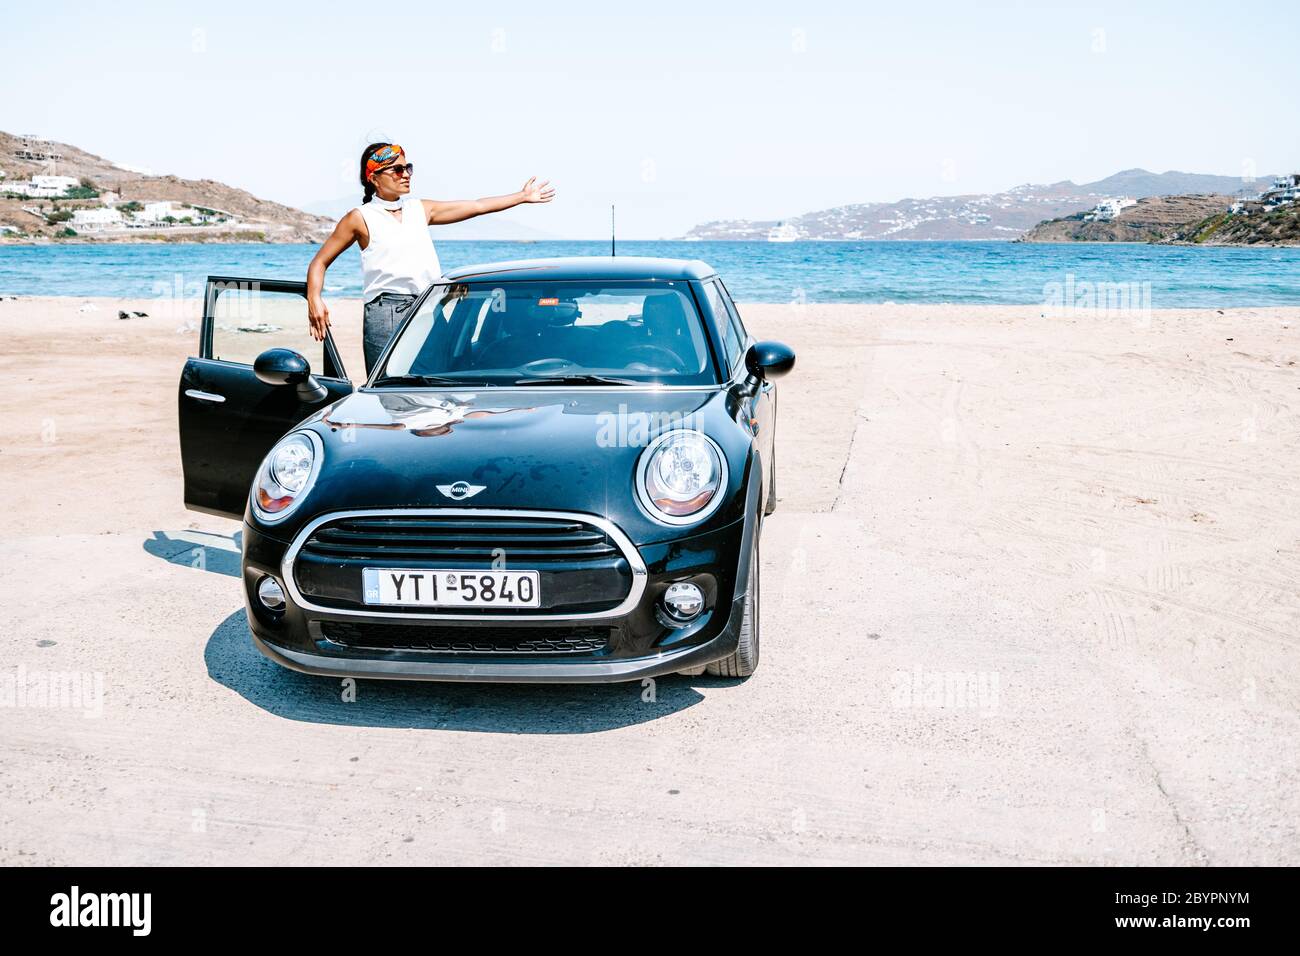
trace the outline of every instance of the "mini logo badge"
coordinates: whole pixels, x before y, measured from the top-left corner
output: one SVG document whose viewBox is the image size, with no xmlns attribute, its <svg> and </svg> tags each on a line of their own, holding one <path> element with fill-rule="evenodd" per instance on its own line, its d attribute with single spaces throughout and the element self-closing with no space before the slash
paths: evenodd
<svg viewBox="0 0 1300 956">
<path fill-rule="evenodd" d="M 442 494 L 454 500 L 463 500 L 473 496 L 482 491 L 487 486 L 479 485 L 474 485 L 462 480 L 446 485 L 436 485 L 437 490 Z"/>
</svg>

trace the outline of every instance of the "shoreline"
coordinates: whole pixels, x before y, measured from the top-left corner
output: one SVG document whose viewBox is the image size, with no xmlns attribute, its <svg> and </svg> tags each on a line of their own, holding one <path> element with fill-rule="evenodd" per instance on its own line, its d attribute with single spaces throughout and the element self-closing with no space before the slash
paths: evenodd
<svg viewBox="0 0 1300 956">
<path fill-rule="evenodd" d="M 1193 242 L 1184 240 L 1166 240 L 1148 241 L 1126 240 L 1038 240 L 1021 237 L 1008 242 L 1012 244 L 1031 246 L 1141 246 L 1220 249 L 1239 248 L 1247 249 L 1254 248 L 1268 249 L 1291 248 L 1300 248 L 1300 241 L 1290 242 L 1262 242 L 1244 243 Z"/>
<path fill-rule="evenodd" d="M 981 314 L 1016 313 L 1017 318 L 1041 318 L 1052 320 L 1138 321 L 1144 317 L 1174 317 L 1200 313 L 1217 317 L 1254 316 L 1260 313 L 1278 313 L 1300 319 L 1300 300 L 1294 305 L 1261 304 L 1255 305 L 1153 307 L 1149 309 L 1061 308 L 1042 303 L 1008 302 L 932 302 L 862 301 L 808 302 L 799 304 L 737 298 L 737 304 L 745 307 L 780 311 L 794 318 L 813 311 L 851 309 L 874 310 L 927 310 L 942 314 L 951 310 Z M 31 295 L 8 293 L 0 289 L 0 322 L 6 307 L 25 304 L 77 305 L 90 304 L 101 310 L 106 308 L 147 311 L 147 305 L 168 306 L 173 303 L 182 303 L 187 307 L 201 305 L 204 295 L 165 296 Z M 327 302 L 359 305 L 364 301 L 360 295 L 331 293 L 326 290 L 324 297 Z"/>
<path fill-rule="evenodd" d="M 1285 242 L 1193 242 L 1181 240 L 1140 241 L 1132 240 L 1033 240 L 1022 236 L 1011 238 L 956 239 L 871 239 L 809 238 L 783 243 L 770 243 L 764 239 L 730 238 L 693 239 L 684 237 L 639 239 L 619 237 L 619 243 L 742 243 L 767 245 L 832 244 L 905 244 L 966 243 L 984 245 L 995 244 L 1038 246 L 1158 246 L 1223 249 L 1232 248 L 1300 248 L 1300 241 Z M 325 239 L 281 238 L 220 235 L 210 237 L 198 237 L 191 233 L 181 237 L 160 236 L 91 238 L 87 236 L 65 237 L 0 237 L 0 246 L 32 247 L 94 245 L 296 245 L 319 245 Z M 521 239 L 498 238 L 486 239 L 458 238 L 438 238 L 439 243 L 457 242 L 466 243 L 482 242 L 528 244 L 551 243 L 607 243 L 606 236 L 589 238 Z M 250 234 L 260 234 L 263 230 L 249 229 Z"/>
<path fill-rule="evenodd" d="M 220 244 L 227 245 L 267 245 L 320 244 L 316 241 L 299 238 L 286 239 L 254 238 L 263 232 L 255 229 L 245 234 L 228 237 L 224 236 L 203 237 L 190 234 L 177 238 L 153 236 L 137 238 L 106 238 L 94 239 L 79 237 L 30 239 L 0 238 L 0 245 L 22 247 L 109 245 L 177 245 L 181 244 L 210 245 Z"/>
</svg>

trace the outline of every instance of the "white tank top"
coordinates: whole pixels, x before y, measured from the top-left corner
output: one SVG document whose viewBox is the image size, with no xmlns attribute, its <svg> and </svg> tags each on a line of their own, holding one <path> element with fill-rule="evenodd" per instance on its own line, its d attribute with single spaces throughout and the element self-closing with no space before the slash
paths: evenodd
<svg viewBox="0 0 1300 956">
<path fill-rule="evenodd" d="M 400 222 L 389 212 L 372 203 L 364 203 L 357 207 L 366 222 L 369 235 L 368 245 L 361 252 L 363 276 L 363 301 L 369 301 L 381 293 L 418 294 L 441 278 L 441 269 L 420 200 L 407 196 Z"/>
</svg>

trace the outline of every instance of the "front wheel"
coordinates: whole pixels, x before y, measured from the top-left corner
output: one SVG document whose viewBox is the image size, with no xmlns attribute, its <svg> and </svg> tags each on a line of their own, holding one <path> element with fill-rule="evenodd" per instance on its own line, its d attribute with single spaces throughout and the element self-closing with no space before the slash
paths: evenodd
<svg viewBox="0 0 1300 956">
<path fill-rule="evenodd" d="M 759 664 L 760 636 L 760 563 L 759 540 L 761 526 L 755 529 L 755 539 L 751 559 L 739 641 L 736 651 L 728 657 L 707 665 L 707 673 L 713 676 L 747 678 L 753 674 Z"/>
</svg>

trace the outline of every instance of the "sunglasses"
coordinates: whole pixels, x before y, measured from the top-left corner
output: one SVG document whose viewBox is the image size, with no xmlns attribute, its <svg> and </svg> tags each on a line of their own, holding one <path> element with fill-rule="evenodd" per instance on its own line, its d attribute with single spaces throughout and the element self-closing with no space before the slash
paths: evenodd
<svg viewBox="0 0 1300 956">
<path fill-rule="evenodd" d="M 385 167 L 377 172 L 381 173 L 390 172 L 400 177 L 413 175 L 414 167 L 414 163 L 407 163 L 403 164 L 395 164 Z"/>
</svg>

